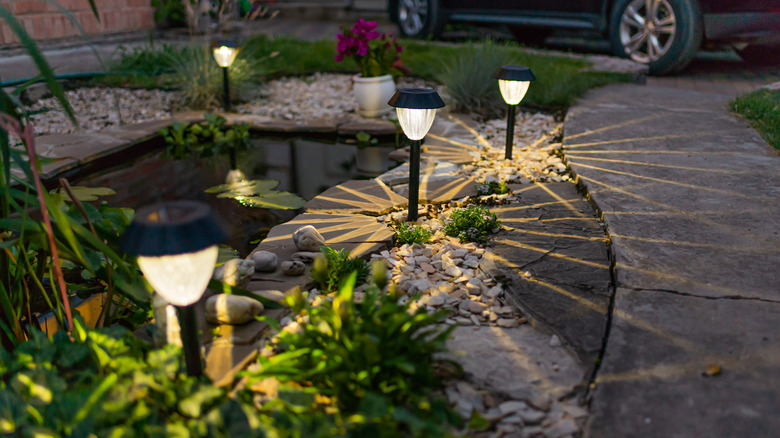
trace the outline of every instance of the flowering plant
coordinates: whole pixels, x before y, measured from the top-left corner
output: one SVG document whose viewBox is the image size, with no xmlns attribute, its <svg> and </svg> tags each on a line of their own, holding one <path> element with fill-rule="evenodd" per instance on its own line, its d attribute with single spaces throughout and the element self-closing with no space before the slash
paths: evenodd
<svg viewBox="0 0 780 438">
<path fill-rule="evenodd" d="M 376 31 L 377 23 L 372 21 L 368 22 L 361 18 L 355 23 L 351 29 L 345 29 L 337 35 L 337 53 L 334 60 L 341 62 L 346 58 L 351 57 L 358 66 L 363 77 L 374 77 L 389 74 L 404 74 L 408 72 L 408 68 L 403 65 L 399 54 L 403 51 L 402 47 L 392 35 L 381 34 Z"/>
</svg>

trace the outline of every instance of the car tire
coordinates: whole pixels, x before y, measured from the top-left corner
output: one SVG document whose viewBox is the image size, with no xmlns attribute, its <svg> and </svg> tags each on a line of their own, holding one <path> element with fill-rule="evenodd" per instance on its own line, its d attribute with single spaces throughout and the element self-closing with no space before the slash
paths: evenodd
<svg viewBox="0 0 780 438">
<path fill-rule="evenodd" d="M 700 9 L 697 0 L 618 0 L 612 9 L 610 16 L 609 36 L 613 51 L 618 56 L 631 59 L 648 65 L 650 74 L 655 75 L 663 75 L 673 73 L 680 70 L 692 60 L 702 41 L 703 29 Z M 648 3 L 652 9 L 648 12 Z"/>
<path fill-rule="evenodd" d="M 397 23 L 401 34 L 406 37 L 417 38 L 435 37 L 439 36 L 442 26 L 442 19 L 440 8 L 439 0 L 397 0 L 391 9 L 392 17 L 393 21 Z"/>
<path fill-rule="evenodd" d="M 780 65 L 780 45 L 749 45 L 745 48 L 736 50 L 738 55 L 746 62 L 757 66 L 765 66 Z"/>
</svg>

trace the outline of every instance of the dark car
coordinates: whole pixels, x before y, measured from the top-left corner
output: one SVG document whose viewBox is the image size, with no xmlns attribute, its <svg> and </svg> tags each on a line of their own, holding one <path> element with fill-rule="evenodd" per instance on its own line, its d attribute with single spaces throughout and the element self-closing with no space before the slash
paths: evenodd
<svg viewBox="0 0 780 438">
<path fill-rule="evenodd" d="M 404 35 L 412 37 L 436 36 L 446 23 L 455 22 L 507 24 L 517 35 L 532 36 L 551 29 L 575 29 L 596 31 L 609 38 L 614 54 L 648 64 L 652 74 L 666 74 L 676 72 L 685 66 L 704 42 L 732 44 L 742 58 L 749 62 L 767 64 L 780 63 L 780 0 L 389 0 L 388 11 Z"/>
</svg>

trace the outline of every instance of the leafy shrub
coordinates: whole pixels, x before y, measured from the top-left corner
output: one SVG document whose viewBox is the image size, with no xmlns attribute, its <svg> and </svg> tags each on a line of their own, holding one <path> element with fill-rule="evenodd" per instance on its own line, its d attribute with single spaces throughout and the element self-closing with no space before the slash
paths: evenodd
<svg viewBox="0 0 780 438">
<path fill-rule="evenodd" d="M 447 85 L 448 94 L 454 103 L 455 109 L 459 111 L 479 113 L 487 117 L 493 117 L 502 115 L 505 108 L 505 104 L 501 96 L 497 81 L 493 76 L 498 69 L 503 65 L 511 63 L 511 56 L 502 46 L 498 46 L 489 39 L 478 45 L 471 45 L 458 51 L 451 57 L 444 59 L 440 69 L 436 76 L 437 81 Z"/>
<path fill-rule="evenodd" d="M 172 346 L 153 351 L 151 345 L 137 339 L 127 330 L 120 328 L 89 330 L 77 318 L 71 341 L 62 330 L 50 338 L 38 331 L 33 331 L 31 340 L 19 345 L 12 354 L 0 352 L 0 432 L 29 436 L 228 436 L 232 432 L 249 431 L 251 423 L 257 423 L 259 414 L 250 409 L 242 409 L 238 402 L 227 398 L 225 390 L 215 387 L 208 381 L 186 376 L 183 371 L 180 348 Z"/>
<path fill-rule="evenodd" d="M 155 23 L 163 23 L 172 26 L 179 27 L 187 25 L 187 16 L 183 1 L 190 1 L 188 0 L 151 0 L 151 5 L 154 9 L 154 17 Z"/>
<path fill-rule="evenodd" d="M 432 233 L 428 230 L 420 226 L 411 225 L 405 222 L 401 222 L 396 229 L 396 243 L 400 245 L 409 244 L 425 244 L 430 242 L 432 238 Z"/>
<path fill-rule="evenodd" d="M 369 287 L 360 303 L 354 299 L 353 288 L 357 275 L 353 272 L 344 283 L 332 301 L 313 307 L 300 292 L 287 298 L 286 303 L 297 313 L 308 317 L 298 331 L 281 331 L 276 343 L 279 354 L 259 359 L 261 366 L 258 371 L 244 373 L 251 383 L 274 377 L 282 382 L 305 382 L 343 416 L 352 420 L 347 428 L 352 436 L 446 436 L 446 426 L 458 422 L 444 400 L 433 398 L 431 392 L 441 386 L 436 373 L 437 354 L 444 351 L 446 340 L 453 327 L 445 329 L 436 324 L 446 319 L 447 311 L 428 314 L 421 308 L 413 312 L 408 304 L 400 305 L 394 296 L 381 293 L 378 287 Z"/>
<path fill-rule="evenodd" d="M 502 181 L 489 181 L 491 182 L 477 183 L 476 182 L 475 186 L 478 196 L 483 196 L 495 194 L 501 195 L 509 192 L 506 182 Z"/>
<path fill-rule="evenodd" d="M 492 230 L 499 227 L 500 223 L 495 214 L 481 207 L 474 205 L 470 205 L 467 207 L 454 210 L 446 222 L 444 227 L 444 231 L 447 235 L 457 237 L 463 241 L 482 243 L 486 242 L 488 237 L 492 234 Z"/>
<path fill-rule="evenodd" d="M 354 271 L 357 275 L 356 280 L 358 285 L 365 283 L 367 277 L 369 272 L 369 268 L 365 260 L 357 258 L 349 258 L 349 251 L 343 250 L 338 251 L 322 245 L 321 249 L 322 255 L 315 260 L 315 269 L 313 272 L 313 278 L 322 292 L 332 292 L 337 290 L 342 282 Z"/>
</svg>

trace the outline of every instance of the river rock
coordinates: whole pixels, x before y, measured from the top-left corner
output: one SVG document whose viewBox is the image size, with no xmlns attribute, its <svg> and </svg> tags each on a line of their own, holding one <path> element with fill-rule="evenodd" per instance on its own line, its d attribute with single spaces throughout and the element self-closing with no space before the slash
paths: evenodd
<svg viewBox="0 0 780 438">
<path fill-rule="evenodd" d="M 281 268 L 284 274 L 290 276 L 298 276 L 304 273 L 306 268 L 304 262 L 300 261 L 285 261 L 281 263 Z"/>
<path fill-rule="evenodd" d="M 299 252 L 292 254 L 291 259 L 293 261 L 300 261 L 304 263 L 309 263 L 313 262 L 316 258 L 322 254 L 321 252 L 316 252 L 302 251 L 304 252 Z"/>
<path fill-rule="evenodd" d="M 263 313 L 265 307 L 258 301 L 248 297 L 236 295 L 218 294 L 207 299 L 205 307 L 206 319 L 210 322 L 215 323 L 235 325 L 243 324 L 250 321 L 255 317 Z"/>
<path fill-rule="evenodd" d="M 223 282 L 231 286 L 245 287 L 250 282 L 255 270 L 255 261 L 252 259 L 232 259 L 215 268 L 212 278 Z"/>
<path fill-rule="evenodd" d="M 326 244 L 325 240 L 321 234 L 311 225 L 307 225 L 297 229 L 293 234 L 292 237 L 297 249 L 300 251 L 319 252 L 321 246 L 325 246 Z"/>
<path fill-rule="evenodd" d="M 257 251 L 251 254 L 251 258 L 255 264 L 254 268 L 256 272 L 274 272 L 278 265 L 278 258 L 276 254 L 272 252 L 266 251 Z"/>
</svg>

